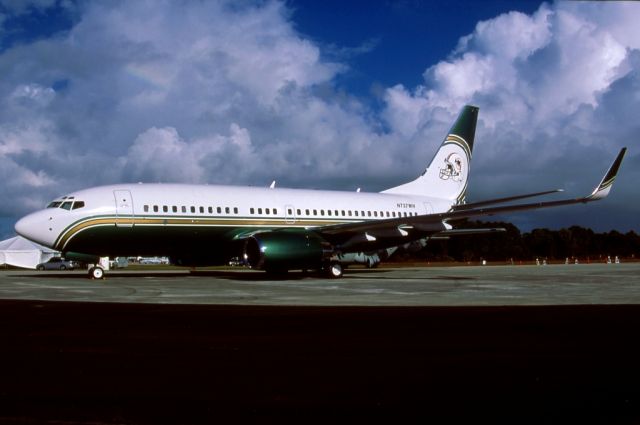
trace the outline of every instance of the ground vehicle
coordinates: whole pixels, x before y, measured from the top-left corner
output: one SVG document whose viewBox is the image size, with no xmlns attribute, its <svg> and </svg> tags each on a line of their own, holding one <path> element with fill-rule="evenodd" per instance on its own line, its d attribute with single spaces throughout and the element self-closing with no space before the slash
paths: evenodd
<svg viewBox="0 0 640 425">
<path fill-rule="evenodd" d="M 64 259 L 60 257 L 53 257 L 46 262 L 36 265 L 36 269 L 41 271 L 44 270 L 72 270 L 77 266 L 73 261 L 69 261 Z"/>
</svg>

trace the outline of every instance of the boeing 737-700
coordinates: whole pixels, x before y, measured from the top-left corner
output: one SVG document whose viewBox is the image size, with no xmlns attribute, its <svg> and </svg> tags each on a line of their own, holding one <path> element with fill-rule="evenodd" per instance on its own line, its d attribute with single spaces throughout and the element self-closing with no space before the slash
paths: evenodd
<svg viewBox="0 0 640 425">
<path fill-rule="evenodd" d="M 295 269 L 322 270 L 332 277 L 342 277 L 345 256 L 362 253 L 372 253 L 437 237 L 447 237 L 458 234 L 495 232 L 503 229 L 454 229 L 450 223 L 458 219 L 594 201 L 608 195 L 627 148 L 622 149 L 600 183 L 590 195 L 580 198 L 513 205 L 513 201 L 555 192 L 555 190 L 465 204 L 478 112 L 476 106 L 465 106 L 427 168 L 419 177 L 407 183 L 376 193 L 255 187 L 175 184 L 122 184 L 92 188 L 71 193 L 54 200 L 46 208 L 21 218 L 14 227 L 17 233 L 30 240 L 62 252 L 69 259 L 79 259 L 90 263 L 89 276 L 100 279 L 104 274 L 99 258 L 122 256 L 168 256 L 174 264 L 191 267 L 226 264 L 235 257 L 251 268 L 280 273 Z"/>
</svg>

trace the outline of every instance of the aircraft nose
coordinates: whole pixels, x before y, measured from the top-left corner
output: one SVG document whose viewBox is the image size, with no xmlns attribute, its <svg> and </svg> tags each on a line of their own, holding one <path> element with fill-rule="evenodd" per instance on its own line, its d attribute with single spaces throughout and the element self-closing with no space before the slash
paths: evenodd
<svg viewBox="0 0 640 425">
<path fill-rule="evenodd" d="M 29 239 L 28 233 L 31 226 L 29 224 L 30 221 L 28 216 L 22 218 L 15 223 L 14 228 L 17 234 L 26 238 Z"/>
<path fill-rule="evenodd" d="M 20 219 L 14 226 L 16 233 L 25 238 L 43 245 L 49 246 L 51 242 L 48 237 L 47 226 L 47 217 L 44 217 L 41 212 L 37 212 L 28 215 Z"/>
</svg>

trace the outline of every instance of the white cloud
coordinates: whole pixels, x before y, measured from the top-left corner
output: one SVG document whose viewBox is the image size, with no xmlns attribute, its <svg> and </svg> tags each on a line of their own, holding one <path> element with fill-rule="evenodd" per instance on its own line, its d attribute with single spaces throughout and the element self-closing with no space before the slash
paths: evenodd
<svg viewBox="0 0 640 425">
<path fill-rule="evenodd" d="M 126 156 L 119 158 L 119 165 L 123 168 L 125 177 L 131 181 L 140 180 L 148 180 L 158 182 L 182 182 L 205 183 L 209 181 L 209 173 L 213 169 L 222 175 L 232 176 L 236 174 L 237 161 L 246 161 L 251 162 L 253 154 L 250 135 L 246 129 L 240 127 L 235 123 L 231 123 L 228 136 L 217 136 L 188 142 L 181 138 L 175 128 L 171 127 L 149 129 L 137 137 L 133 144 L 129 149 Z"/>
<path fill-rule="evenodd" d="M 458 51 L 465 51 L 471 48 L 485 54 L 499 56 L 509 60 L 520 59 L 525 59 L 539 49 L 547 45 L 552 38 L 549 19 L 552 13 L 548 6 L 542 5 L 536 13 L 531 16 L 515 11 L 509 12 L 487 21 L 482 21 L 477 24 L 475 31 L 472 35 L 463 37 L 459 42 Z M 473 47 L 468 45 L 473 42 Z"/>
</svg>

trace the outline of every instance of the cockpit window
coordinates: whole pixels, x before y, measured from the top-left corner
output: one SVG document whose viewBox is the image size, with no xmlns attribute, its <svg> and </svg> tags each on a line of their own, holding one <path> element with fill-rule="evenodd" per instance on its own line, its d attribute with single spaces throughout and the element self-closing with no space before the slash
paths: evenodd
<svg viewBox="0 0 640 425">
<path fill-rule="evenodd" d="M 81 208 L 83 208 L 85 206 L 85 202 L 83 201 L 75 201 L 72 208 L 74 210 Z"/>
<path fill-rule="evenodd" d="M 60 208 L 67 210 L 70 210 L 73 202 L 71 201 L 67 201 L 63 203 Z"/>
<path fill-rule="evenodd" d="M 46 207 L 49 208 L 58 208 L 62 203 L 63 202 L 57 201 L 53 201 Z"/>
</svg>

